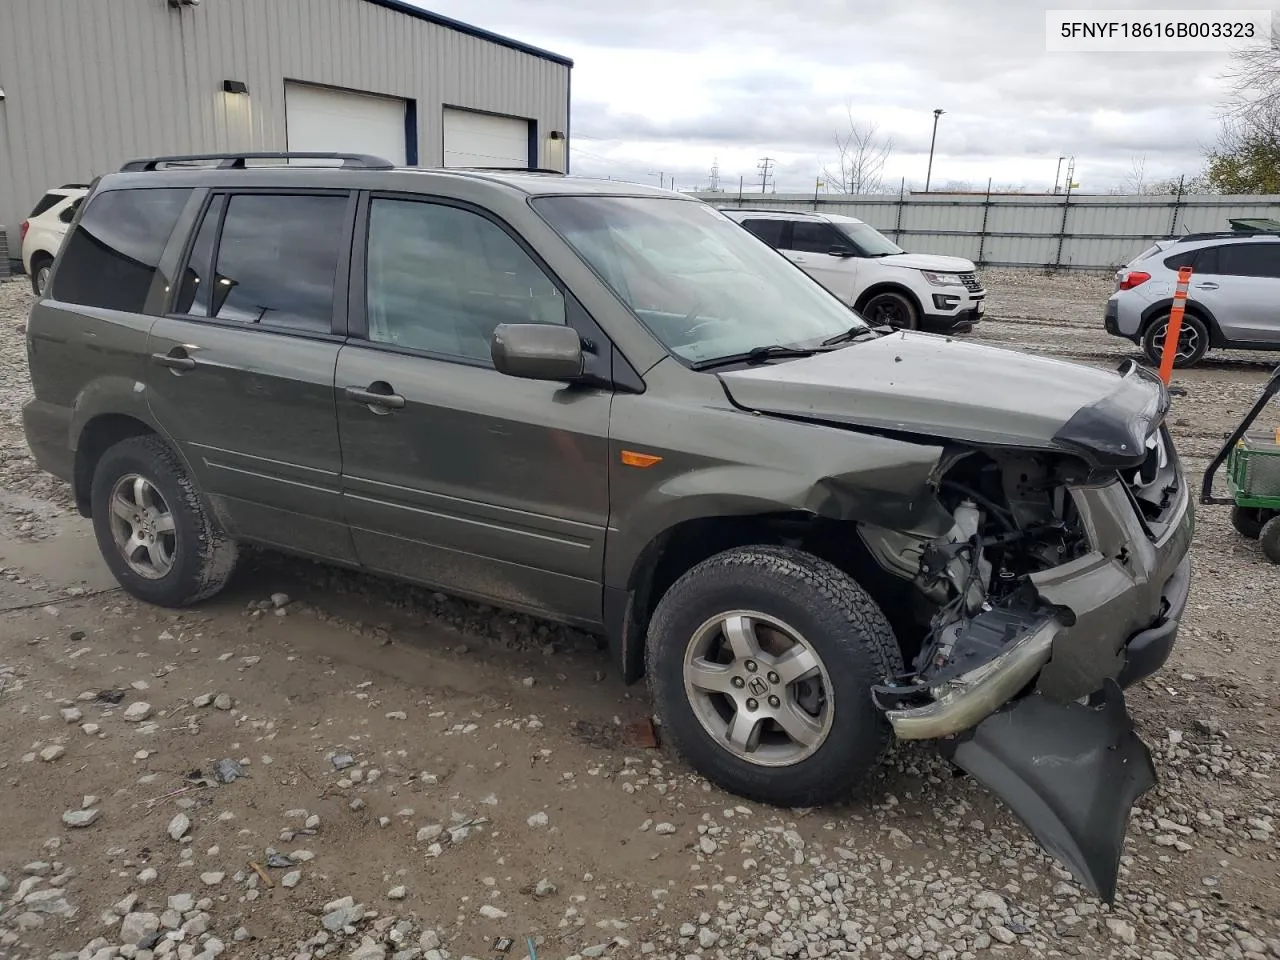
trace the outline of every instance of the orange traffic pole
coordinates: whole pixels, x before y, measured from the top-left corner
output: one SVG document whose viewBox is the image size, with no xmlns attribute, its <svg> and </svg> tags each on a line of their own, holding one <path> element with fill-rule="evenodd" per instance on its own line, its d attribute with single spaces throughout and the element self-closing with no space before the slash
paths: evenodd
<svg viewBox="0 0 1280 960">
<path fill-rule="evenodd" d="M 1167 387 L 1170 383 L 1178 345 L 1190 280 L 1193 272 L 1189 265 L 1179 268 L 1176 288 L 1161 356 L 1159 376 Z"/>
</svg>

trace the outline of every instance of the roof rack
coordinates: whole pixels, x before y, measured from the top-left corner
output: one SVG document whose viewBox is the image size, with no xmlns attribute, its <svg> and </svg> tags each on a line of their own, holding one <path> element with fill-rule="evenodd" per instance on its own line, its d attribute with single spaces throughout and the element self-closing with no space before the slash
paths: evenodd
<svg viewBox="0 0 1280 960">
<path fill-rule="evenodd" d="M 1232 231 L 1216 231 L 1188 234 L 1173 238 L 1179 243 L 1191 242 L 1204 240 L 1233 238 L 1238 239 L 1246 239 L 1254 237 L 1275 237 L 1280 236 L 1280 230 L 1236 230 Z"/>
<path fill-rule="evenodd" d="M 321 160 L 342 160 L 342 168 L 355 168 L 381 170 L 394 169 L 394 164 L 384 158 L 363 154 L 316 152 L 249 152 L 246 153 L 166 156 L 131 160 L 121 167 L 121 172 L 147 172 L 174 166 L 186 166 L 217 161 L 215 169 L 247 169 L 247 160 L 281 160 L 286 161 L 298 159 Z"/>
<path fill-rule="evenodd" d="M 485 173 L 526 173 L 549 174 L 565 176 L 564 172 L 559 170 L 544 168 L 514 167 L 473 166 L 471 167 L 454 167 L 440 168 L 447 172 L 451 171 Z"/>
<path fill-rule="evenodd" d="M 777 214 L 789 215 L 793 216 L 798 214 L 822 216 L 814 211 L 793 210 L 777 208 L 764 208 L 744 207 L 726 205 L 718 208 L 727 211 L 734 211 L 752 213 Z"/>
</svg>

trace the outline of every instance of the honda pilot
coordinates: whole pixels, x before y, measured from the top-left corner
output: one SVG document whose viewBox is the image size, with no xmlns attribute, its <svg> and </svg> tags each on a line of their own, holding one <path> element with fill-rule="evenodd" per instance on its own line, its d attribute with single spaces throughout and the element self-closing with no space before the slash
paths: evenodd
<svg viewBox="0 0 1280 960">
<path fill-rule="evenodd" d="M 551 174 L 402 169 L 368 156 L 241 155 L 139 160 L 93 184 L 28 320 L 27 347 L 35 397 L 22 410 L 29 446 L 44 469 L 68 482 L 114 576 L 135 598 L 170 608 L 196 604 L 223 589 L 249 543 L 400 579 L 603 633 L 625 682 L 647 678 L 668 742 L 707 778 L 742 796 L 789 807 L 838 800 L 868 781 L 894 739 L 927 740 L 1001 796 L 1041 841 L 1101 897 L 1112 899 L 1129 808 L 1155 781 L 1150 754 L 1133 730 L 1121 690 L 1158 670 L 1171 652 L 1189 589 L 1192 512 L 1187 483 L 1165 425 L 1168 391 L 1134 363 L 1106 371 L 928 334 L 869 327 L 850 307 L 712 206 L 665 190 Z"/>
</svg>

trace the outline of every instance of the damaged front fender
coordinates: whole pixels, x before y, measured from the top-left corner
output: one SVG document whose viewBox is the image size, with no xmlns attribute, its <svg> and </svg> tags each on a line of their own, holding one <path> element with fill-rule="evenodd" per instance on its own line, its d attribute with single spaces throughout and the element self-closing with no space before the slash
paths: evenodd
<svg viewBox="0 0 1280 960">
<path fill-rule="evenodd" d="M 1083 885 L 1107 903 L 1114 902 L 1120 859 L 1132 804 L 1157 782 L 1150 752 L 1136 734 L 1119 686 L 1109 679 L 1103 688 L 1098 706 L 1056 703 L 1040 695 L 1028 696 L 996 712 L 963 737 L 942 743 L 943 753 L 1004 801 L 1047 851 L 1063 863 Z"/>
</svg>

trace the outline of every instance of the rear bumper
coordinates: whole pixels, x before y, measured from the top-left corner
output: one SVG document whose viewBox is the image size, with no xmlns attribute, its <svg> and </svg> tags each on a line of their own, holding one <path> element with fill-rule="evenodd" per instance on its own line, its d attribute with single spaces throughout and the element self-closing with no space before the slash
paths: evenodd
<svg viewBox="0 0 1280 960">
<path fill-rule="evenodd" d="M 25 404 L 22 409 L 23 427 L 28 446 L 38 466 L 43 470 L 67 482 L 74 482 L 74 452 L 68 445 L 71 415 L 68 409 L 33 399 Z"/>
</svg>

